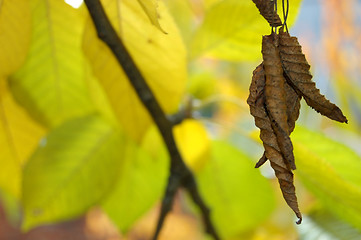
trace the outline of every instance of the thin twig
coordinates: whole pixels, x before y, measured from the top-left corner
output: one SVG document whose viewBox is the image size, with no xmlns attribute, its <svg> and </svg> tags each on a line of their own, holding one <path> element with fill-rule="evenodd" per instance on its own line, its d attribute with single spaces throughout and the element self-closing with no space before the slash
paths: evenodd
<svg viewBox="0 0 361 240">
<path fill-rule="evenodd" d="M 96 28 L 99 38 L 106 43 L 113 53 L 126 74 L 135 91 L 156 124 L 167 147 L 171 161 L 170 168 L 170 174 L 164 197 L 162 203 L 161 211 L 156 230 L 153 239 L 156 240 L 162 227 L 164 221 L 167 214 L 171 209 L 175 193 L 179 187 L 183 187 L 188 191 L 194 201 L 198 206 L 202 212 L 206 231 L 216 240 L 220 239 L 211 221 L 208 207 L 206 205 L 200 195 L 193 174 L 185 164 L 175 142 L 172 130 L 173 124 L 166 116 L 158 101 L 151 90 L 119 37 L 112 26 L 99 0 L 84 0 Z"/>
</svg>

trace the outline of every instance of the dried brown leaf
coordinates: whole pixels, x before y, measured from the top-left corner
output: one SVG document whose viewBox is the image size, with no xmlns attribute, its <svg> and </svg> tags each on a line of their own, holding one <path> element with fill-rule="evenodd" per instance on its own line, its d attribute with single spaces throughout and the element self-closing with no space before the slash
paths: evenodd
<svg viewBox="0 0 361 240">
<path fill-rule="evenodd" d="M 293 88 L 286 82 L 285 86 L 286 100 L 287 114 L 288 120 L 287 118 L 288 125 L 289 135 L 292 133 L 295 127 L 295 124 L 299 116 L 300 112 L 300 102 L 301 98 Z"/>
<path fill-rule="evenodd" d="M 262 156 L 257 163 L 256 162 L 255 168 L 259 168 L 260 167 L 268 160 L 266 156 L 266 155 L 265 151 Z"/>
<path fill-rule="evenodd" d="M 296 169 L 293 151 L 293 146 L 289 134 L 289 129 L 287 120 L 288 118 L 287 114 L 286 97 L 285 87 L 286 81 L 283 75 L 283 70 L 277 46 L 277 34 L 271 34 L 271 35 L 263 37 L 262 44 L 262 50 L 266 80 L 265 89 L 266 110 L 271 121 L 272 127 L 276 135 L 278 144 L 285 158 L 292 169 Z"/>
<path fill-rule="evenodd" d="M 279 16 L 274 10 L 274 1 L 272 0 L 252 0 L 256 5 L 259 10 L 261 15 L 267 20 L 270 25 L 270 26 L 274 27 L 281 26 L 282 24 L 282 22 Z"/>
<path fill-rule="evenodd" d="M 299 210 L 293 182 L 293 174 L 287 165 L 285 160 L 278 145 L 277 138 L 272 127 L 271 121 L 265 107 L 266 102 L 265 91 L 264 91 L 266 83 L 265 72 L 262 64 L 260 64 L 253 73 L 252 81 L 250 87 L 250 94 L 247 101 L 250 107 L 251 114 L 255 119 L 255 123 L 261 132 L 260 136 L 265 149 L 265 153 L 255 167 L 261 166 L 268 158 L 271 161 L 271 166 L 274 170 L 279 182 L 282 193 L 286 202 L 295 213 L 299 219 L 298 223 L 302 221 L 302 216 Z M 297 106 L 297 104 L 293 104 L 292 106 Z"/>
<path fill-rule="evenodd" d="M 312 76 L 309 71 L 310 67 L 306 59 L 304 54 L 302 52 L 302 48 L 298 41 L 296 37 L 292 37 L 287 33 L 280 29 L 279 38 L 279 43 L 280 55 L 287 80 L 295 89 L 299 95 L 303 96 L 308 105 L 314 109 L 318 112 L 334 120 L 341 122 L 347 122 L 346 118 L 338 107 L 325 98 L 325 96 L 320 93 L 315 84 L 312 80 Z"/>
<path fill-rule="evenodd" d="M 300 102 L 301 98 L 291 86 L 287 83 L 285 84 L 286 100 L 287 112 L 288 120 L 287 120 L 289 128 L 289 135 L 292 133 L 295 127 L 295 124 L 299 116 L 300 112 Z M 263 154 L 259 161 L 257 162 L 255 167 L 258 168 L 264 164 L 267 160 L 265 153 L 263 153 Z M 262 89 L 258 86 L 259 91 L 263 91 L 263 87 Z"/>
</svg>

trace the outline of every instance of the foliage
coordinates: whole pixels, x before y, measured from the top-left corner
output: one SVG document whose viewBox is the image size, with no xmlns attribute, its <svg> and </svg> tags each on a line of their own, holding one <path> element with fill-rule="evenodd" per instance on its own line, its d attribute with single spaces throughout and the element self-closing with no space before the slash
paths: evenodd
<svg viewBox="0 0 361 240">
<path fill-rule="evenodd" d="M 23 221 L 22 229 L 28 230 L 44 224 L 53 224 L 77 218 L 96 206 L 101 207 L 122 233 L 127 234 L 161 199 L 168 176 L 169 158 L 159 134 L 128 81 L 126 76 L 105 44 L 99 40 L 85 7 L 76 9 L 59 0 L 7 0 L 2 0 L 0 6 L 0 141 L 2 147 L 0 154 L 0 198 L 13 222 Z M 174 128 L 177 143 L 184 158 L 195 174 L 203 197 L 212 208 L 212 218 L 224 239 L 269 239 L 280 234 L 289 240 L 289 234 L 280 225 L 279 216 L 285 216 L 292 225 L 292 214 L 277 197 L 281 194 L 267 168 L 260 171 L 252 167 L 259 158 L 260 147 L 252 141 L 257 136 L 246 102 L 252 69 L 260 58 L 261 35 L 269 34 L 270 29 L 252 1 L 232 0 L 102 0 L 109 18 L 167 114 L 176 113 L 181 107 L 192 112 L 194 119 L 187 119 Z M 361 106 L 358 96 L 360 89 L 345 81 L 337 81 L 343 91 L 350 91 L 357 107 L 351 107 L 345 99 L 340 107 L 346 107 L 350 125 L 346 127 L 325 120 L 319 129 L 300 119 L 304 126 L 297 126 L 292 136 L 296 165 L 295 175 L 300 207 L 306 216 L 304 228 L 307 232 L 308 219 L 314 218 L 314 209 L 319 208 L 355 232 L 361 229 L 361 209 L 358 203 L 361 199 L 361 157 L 341 138 L 336 141 L 322 133 L 327 129 L 348 134 L 359 140 L 355 110 Z M 180 193 L 176 201 L 186 215 L 195 218 L 193 207 Z M 294 24 L 302 0 L 291 1 L 288 25 Z M 332 232 L 325 217 L 319 217 L 315 220 L 324 232 Z M 265 230 L 267 238 L 260 237 Z"/>
</svg>

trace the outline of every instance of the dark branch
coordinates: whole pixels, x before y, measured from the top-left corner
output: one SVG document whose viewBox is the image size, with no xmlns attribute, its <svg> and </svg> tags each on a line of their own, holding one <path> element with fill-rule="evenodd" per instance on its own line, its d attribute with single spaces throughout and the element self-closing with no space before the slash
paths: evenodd
<svg viewBox="0 0 361 240">
<path fill-rule="evenodd" d="M 183 120 L 193 118 L 192 114 L 193 110 L 193 100 L 192 98 L 188 98 L 184 106 L 181 107 L 176 113 L 172 115 L 168 115 L 168 119 L 171 123 L 174 126 L 179 124 L 183 122 Z"/>
<path fill-rule="evenodd" d="M 167 147 L 171 161 L 169 178 L 162 204 L 161 211 L 156 231 L 153 240 L 157 239 L 167 214 L 171 209 L 174 197 L 176 192 L 179 187 L 184 187 L 190 194 L 193 200 L 199 207 L 202 213 L 207 232 L 213 236 L 216 240 L 220 239 L 217 234 L 209 216 L 209 210 L 205 204 L 199 193 L 193 174 L 185 164 L 175 142 L 172 130 L 173 124 L 166 116 L 159 103 L 143 77 L 123 43 L 112 26 L 99 0 L 84 0 L 97 31 L 98 37 L 107 44 L 117 59 L 135 90 L 138 96 L 148 111 L 158 128 Z"/>
</svg>

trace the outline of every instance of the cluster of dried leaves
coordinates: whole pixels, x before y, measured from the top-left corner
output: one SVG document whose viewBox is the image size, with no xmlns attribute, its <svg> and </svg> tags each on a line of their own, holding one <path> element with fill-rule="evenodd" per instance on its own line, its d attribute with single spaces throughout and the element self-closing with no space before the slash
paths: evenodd
<svg viewBox="0 0 361 240">
<path fill-rule="evenodd" d="M 279 182 L 282 193 L 287 203 L 299 219 L 297 223 L 301 223 L 302 217 L 298 204 L 293 183 L 293 175 L 292 170 L 296 169 L 295 161 L 293 153 L 293 146 L 289 136 L 294 129 L 296 120 L 298 119 L 300 107 L 300 100 L 303 97 L 308 105 L 321 114 L 342 123 L 347 123 L 347 119 L 338 107 L 325 98 L 316 87 L 315 83 L 311 80 L 312 76 L 309 71 L 310 67 L 302 51 L 302 49 L 296 37 L 292 37 L 281 27 L 278 34 L 273 31 L 271 35 L 263 36 L 262 43 L 262 48 L 263 62 L 254 70 L 252 81 L 250 87 L 250 94 L 247 101 L 250 107 L 250 111 L 255 120 L 255 124 L 260 130 L 260 137 L 263 142 L 265 152 L 259 161 L 256 165 L 257 169 L 269 159 L 271 166 L 274 170 Z M 260 10 L 261 15 L 265 17 L 272 27 L 279 26 L 280 18 L 274 10 L 274 5 L 273 1 L 265 0 L 252 0 Z"/>
</svg>

